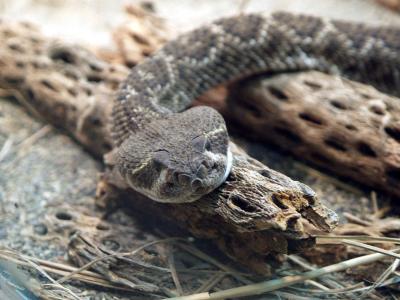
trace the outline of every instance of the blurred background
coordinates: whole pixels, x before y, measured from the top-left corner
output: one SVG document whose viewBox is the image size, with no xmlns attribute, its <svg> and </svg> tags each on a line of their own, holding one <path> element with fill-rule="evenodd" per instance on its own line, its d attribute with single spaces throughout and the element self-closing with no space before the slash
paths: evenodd
<svg viewBox="0 0 400 300">
<path fill-rule="evenodd" d="M 120 24 L 124 17 L 123 7 L 127 4 L 133 4 L 141 2 L 153 7 L 156 13 L 167 20 L 172 30 L 178 33 L 196 27 L 200 24 L 221 16 L 237 14 L 241 12 L 263 12 L 268 13 L 278 10 L 286 10 L 349 20 L 364 21 L 381 24 L 395 24 L 400 25 L 400 19 L 398 13 L 383 6 L 380 2 L 396 7 L 397 0 L 288 0 L 192 0 L 156 0 L 150 1 L 98 0 L 0 0 L 0 13 L 2 17 L 8 19 L 29 20 L 39 25 L 46 34 L 61 37 L 66 40 L 100 46 L 107 46 L 112 45 L 109 32 L 118 24 Z"/>
</svg>

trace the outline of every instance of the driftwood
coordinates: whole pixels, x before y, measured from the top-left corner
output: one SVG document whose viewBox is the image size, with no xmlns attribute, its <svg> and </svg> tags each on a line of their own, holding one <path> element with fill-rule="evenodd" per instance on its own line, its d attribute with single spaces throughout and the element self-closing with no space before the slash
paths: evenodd
<svg viewBox="0 0 400 300">
<path fill-rule="evenodd" d="M 114 30 L 112 36 L 117 48 L 117 53 L 113 57 L 113 61 L 119 62 L 129 67 L 132 67 L 159 48 L 169 39 L 170 33 L 163 19 L 153 13 L 153 7 L 143 7 L 143 2 L 141 7 L 133 4 L 125 6 L 125 11 L 128 19 Z"/>
<path fill-rule="evenodd" d="M 386 7 L 392 10 L 399 12 L 400 10 L 400 1 L 398 0 L 377 0 L 377 2 Z"/>
<path fill-rule="evenodd" d="M 373 189 L 381 190 L 396 197 L 400 197 L 400 99 L 382 93 L 371 87 L 344 79 L 315 72 L 307 72 L 297 74 L 283 75 L 267 78 L 254 79 L 242 84 L 232 91 L 226 113 L 238 123 L 240 128 L 245 129 L 248 136 L 250 131 L 256 139 L 270 142 L 293 154 L 297 157 L 317 165 L 338 175 L 350 178 Z"/>
<path fill-rule="evenodd" d="M 312 190 L 308 187 L 268 168 L 234 147 L 235 160 L 232 173 L 226 183 L 217 190 L 193 204 L 177 205 L 160 204 L 145 198 L 129 190 L 117 190 L 114 184 L 118 184 L 106 172 L 99 186 L 99 198 L 123 194 L 125 202 L 133 205 L 136 210 L 145 212 L 162 220 L 167 220 L 187 229 L 197 236 L 214 239 L 227 254 L 260 271 L 265 266 L 261 263 L 268 254 L 298 251 L 314 245 L 314 239 L 303 230 L 302 222 L 306 220 L 322 230 L 329 231 L 334 227 L 337 221 L 336 215 L 321 204 Z M 66 130 L 91 152 L 99 157 L 112 149 L 107 127 L 114 94 L 119 82 L 129 73 L 127 68 L 103 62 L 87 51 L 77 46 L 70 46 L 45 38 L 31 25 L 22 23 L 11 24 L 1 23 L 0 28 L 0 35 L 2 42 L 0 48 L 0 86 L 15 95 L 33 112 L 45 118 L 53 124 Z"/>
</svg>

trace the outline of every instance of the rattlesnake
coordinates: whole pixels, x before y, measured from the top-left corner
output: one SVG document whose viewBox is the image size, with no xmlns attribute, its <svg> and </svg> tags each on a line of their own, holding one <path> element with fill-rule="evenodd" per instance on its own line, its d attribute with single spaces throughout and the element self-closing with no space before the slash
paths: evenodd
<svg viewBox="0 0 400 300">
<path fill-rule="evenodd" d="M 313 69 L 345 76 L 352 79 L 372 84 L 381 90 L 396 94 L 400 93 L 400 29 L 389 27 L 375 27 L 347 22 L 326 20 L 322 18 L 284 13 L 275 13 L 268 17 L 256 14 L 243 15 L 221 19 L 187 33 L 168 43 L 159 51 L 134 68 L 120 88 L 113 107 L 112 133 L 116 148 L 117 169 L 131 187 L 156 201 L 179 203 L 194 201 L 222 184 L 229 174 L 232 158 L 229 149 L 229 139 L 224 120 L 217 111 L 209 107 L 196 107 L 185 110 L 197 96 L 216 85 L 262 73 L 278 73 Z"/>
</svg>

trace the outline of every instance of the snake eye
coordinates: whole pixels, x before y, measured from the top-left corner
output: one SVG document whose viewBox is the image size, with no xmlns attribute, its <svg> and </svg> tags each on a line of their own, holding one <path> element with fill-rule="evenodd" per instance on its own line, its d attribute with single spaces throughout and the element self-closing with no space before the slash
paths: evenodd
<svg viewBox="0 0 400 300">
<path fill-rule="evenodd" d="M 163 167 L 168 167 L 170 163 L 170 155 L 168 151 L 162 150 L 160 150 L 153 153 L 153 161 L 156 166 Z"/>
<path fill-rule="evenodd" d="M 208 151 L 211 149 L 211 145 L 209 140 L 207 137 L 203 136 L 198 136 L 192 140 L 192 144 L 195 150 L 202 153 L 203 152 L 206 150 Z"/>
</svg>

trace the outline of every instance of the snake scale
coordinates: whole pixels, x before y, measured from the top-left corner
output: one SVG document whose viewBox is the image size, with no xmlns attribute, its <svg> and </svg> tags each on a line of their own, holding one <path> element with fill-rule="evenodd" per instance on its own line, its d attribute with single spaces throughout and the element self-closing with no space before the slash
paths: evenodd
<svg viewBox="0 0 400 300">
<path fill-rule="evenodd" d="M 168 43 L 156 53 L 135 67 L 120 88 L 113 107 L 112 122 L 112 135 L 116 147 L 117 169 L 129 185 L 134 189 L 156 201 L 177 203 L 192 202 L 221 185 L 229 174 L 232 163 L 232 156 L 229 150 L 229 138 L 223 118 L 212 108 L 203 106 L 188 108 L 194 99 L 214 86 L 261 73 L 277 73 L 310 70 L 317 70 L 341 75 L 352 79 L 371 84 L 381 90 L 395 94 L 400 93 L 400 28 L 390 27 L 376 27 L 341 21 L 332 21 L 316 17 L 279 12 L 268 16 L 253 14 L 224 18 L 182 35 Z"/>
</svg>

